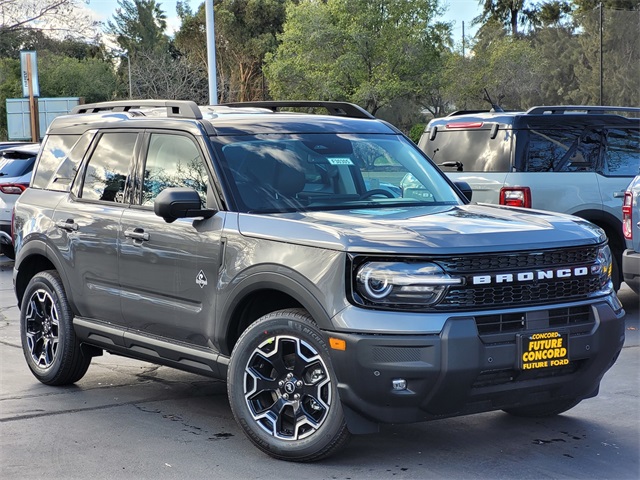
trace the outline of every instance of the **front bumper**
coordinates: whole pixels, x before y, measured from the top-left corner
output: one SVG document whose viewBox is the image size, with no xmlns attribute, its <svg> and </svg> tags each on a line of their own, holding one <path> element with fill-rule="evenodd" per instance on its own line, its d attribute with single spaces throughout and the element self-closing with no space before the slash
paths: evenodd
<svg viewBox="0 0 640 480">
<path fill-rule="evenodd" d="M 449 318 L 438 334 L 410 334 L 400 335 L 327 332 L 329 336 L 346 340 L 345 351 L 331 350 L 332 363 L 336 373 L 341 400 L 345 405 L 365 418 L 376 423 L 407 423 L 535 404 L 564 399 L 583 399 L 596 395 L 602 376 L 614 363 L 624 343 L 624 311 L 614 296 L 596 303 L 522 313 L 524 325 L 520 331 L 488 331 L 481 316 L 461 316 Z M 554 330 L 568 333 L 569 363 L 563 366 L 527 371 L 519 370 L 518 334 Z M 406 381 L 406 390 L 394 390 L 391 383 L 399 378 Z M 567 318 L 559 320 L 557 312 L 566 311 Z M 479 327 L 486 332 L 479 335 Z"/>
<path fill-rule="evenodd" d="M 640 252 L 636 252 L 632 250 L 628 249 L 624 251 L 622 261 L 622 271 L 624 280 L 635 292 L 640 292 Z"/>
</svg>

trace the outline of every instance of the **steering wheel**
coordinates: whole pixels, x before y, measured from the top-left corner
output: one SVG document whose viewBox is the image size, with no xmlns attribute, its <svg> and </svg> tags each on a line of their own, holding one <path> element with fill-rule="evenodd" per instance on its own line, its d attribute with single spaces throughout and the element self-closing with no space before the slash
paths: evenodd
<svg viewBox="0 0 640 480">
<path fill-rule="evenodd" d="M 366 192 L 362 194 L 358 199 L 363 200 L 376 195 L 382 195 L 388 198 L 395 198 L 395 197 L 392 192 L 382 189 L 374 189 Z"/>
</svg>

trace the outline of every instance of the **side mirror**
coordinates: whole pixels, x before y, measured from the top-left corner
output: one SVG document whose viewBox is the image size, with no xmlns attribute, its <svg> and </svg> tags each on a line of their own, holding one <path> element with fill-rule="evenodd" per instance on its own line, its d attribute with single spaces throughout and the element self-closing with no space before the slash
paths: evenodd
<svg viewBox="0 0 640 480">
<path fill-rule="evenodd" d="M 187 218 L 200 217 L 209 218 L 215 214 L 215 210 L 209 209 L 202 209 L 202 203 L 199 195 L 194 189 L 181 187 L 166 188 L 154 199 L 154 211 L 156 215 L 162 217 L 167 223 L 171 223 L 179 218 Z"/>
<path fill-rule="evenodd" d="M 454 182 L 454 184 L 466 198 L 470 201 L 472 200 L 472 193 L 473 193 L 472 189 L 468 183 L 463 181 L 457 181 L 459 182 Z"/>
</svg>

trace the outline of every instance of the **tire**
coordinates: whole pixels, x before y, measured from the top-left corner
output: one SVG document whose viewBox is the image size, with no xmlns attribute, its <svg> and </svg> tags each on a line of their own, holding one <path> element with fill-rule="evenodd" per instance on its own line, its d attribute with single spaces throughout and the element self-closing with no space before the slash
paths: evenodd
<svg viewBox="0 0 640 480">
<path fill-rule="evenodd" d="M 73 315 L 67 300 L 63 285 L 58 273 L 53 270 L 38 273 L 30 280 L 22 300 L 20 315 L 20 330 L 23 352 L 28 365 L 34 376 L 41 382 L 48 385 L 67 385 L 77 382 L 85 375 L 92 357 L 84 355 L 74 331 L 72 323 Z"/>
<path fill-rule="evenodd" d="M 228 392 L 230 404 L 235 418 L 247 436 L 260 450 L 277 459 L 299 462 L 312 462 L 328 457 L 345 445 L 350 436 L 345 421 L 337 390 L 337 382 L 331 365 L 327 347 L 322 335 L 307 312 L 299 309 L 286 309 L 267 314 L 248 327 L 238 341 L 231 356 L 228 372 Z"/>
<path fill-rule="evenodd" d="M 531 418 L 538 418 L 555 416 L 567 411 L 579 404 L 581 400 L 568 399 L 559 400 L 530 406 L 505 409 L 503 411 L 513 416 Z"/>
<path fill-rule="evenodd" d="M 15 258 L 15 253 L 13 245 L 6 244 L 2 244 L 1 247 L 0 252 L 8 258 L 12 260 L 16 259 Z"/>
</svg>

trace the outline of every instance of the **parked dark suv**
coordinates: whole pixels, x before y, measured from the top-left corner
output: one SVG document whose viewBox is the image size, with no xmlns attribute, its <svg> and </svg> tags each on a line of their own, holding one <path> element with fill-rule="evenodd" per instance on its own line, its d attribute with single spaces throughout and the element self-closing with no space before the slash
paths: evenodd
<svg viewBox="0 0 640 480">
<path fill-rule="evenodd" d="M 435 161 L 448 176 L 456 181 L 467 181 L 472 188 L 474 201 L 539 209 L 575 215 L 590 221 L 604 229 L 608 237 L 614 260 L 614 285 L 617 290 L 622 280 L 621 262 L 625 244 L 622 234 L 621 207 L 626 187 L 640 169 L 640 108 L 584 106 L 545 106 L 532 108 L 525 112 L 481 111 L 461 111 L 430 121 L 419 142 L 420 148 Z"/>
<path fill-rule="evenodd" d="M 556 415 L 597 394 L 601 378 L 616 360 L 624 340 L 624 312 L 611 283 L 611 255 L 603 230 L 576 217 L 513 208 L 472 204 L 416 146 L 395 128 L 354 105 L 334 102 L 275 102 L 199 107 L 187 101 L 131 101 L 79 106 L 68 116 L 55 118 L 46 135 L 31 184 L 16 203 L 14 222 L 16 253 L 14 283 L 19 304 L 22 344 L 27 364 L 38 380 L 51 386 L 79 382 L 93 357 L 106 351 L 227 380 L 230 407 L 241 428 L 258 448 L 279 459 L 314 461 L 338 451 L 352 433 L 374 432 L 380 423 L 414 422 L 499 409 L 514 415 L 530 417 Z M 325 108 L 330 115 L 284 112 L 288 108 Z M 412 185 L 400 188 L 410 175 Z"/>
</svg>

